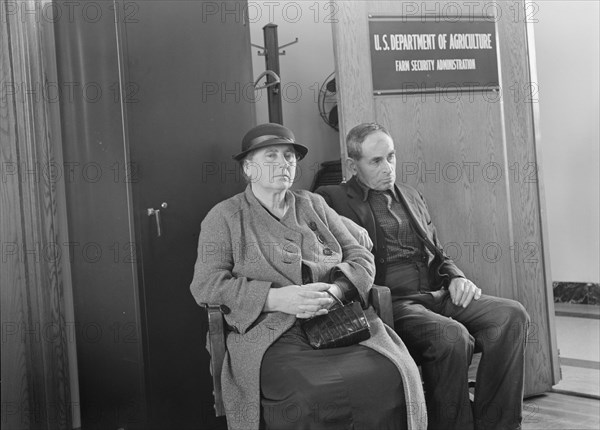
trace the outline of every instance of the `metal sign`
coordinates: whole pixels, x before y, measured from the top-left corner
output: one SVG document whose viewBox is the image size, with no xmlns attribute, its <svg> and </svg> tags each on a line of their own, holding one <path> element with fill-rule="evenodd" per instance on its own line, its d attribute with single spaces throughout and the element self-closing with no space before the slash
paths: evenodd
<svg viewBox="0 0 600 430">
<path fill-rule="evenodd" d="M 369 16 L 369 28 L 373 89 L 375 95 L 402 93 L 412 93 L 458 91 L 495 90 L 499 88 L 496 32 L 494 19 L 489 17 L 475 17 L 438 20 L 436 16 L 409 17 Z"/>
</svg>

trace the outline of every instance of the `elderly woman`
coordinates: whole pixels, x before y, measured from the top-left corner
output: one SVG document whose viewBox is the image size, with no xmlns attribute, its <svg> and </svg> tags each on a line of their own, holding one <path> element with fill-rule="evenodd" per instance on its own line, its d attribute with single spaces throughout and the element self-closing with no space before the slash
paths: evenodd
<svg viewBox="0 0 600 430">
<path fill-rule="evenodd" d="M 371 329 L 371 339 L 350 346 L 326 349 L 312 349 L 301 326 L 301 320 L 327 313 L 333 301 L 330 293 L 344 301 L 359 300 L 365 308 L 374 276 L 373 254 L 359 244 L 344 222 L 318 195 L 303 191 L 289 191 L 296 173 L 296 162 L 305 156 L 309 149 L 297 143 L 291 131 L 279 124 L 262 124 L 250 130 L 243 139 L 241 152 L 233 157 L 240 162 L 249 183 L 245 191 L 215 206 L 202 222 L 195 271 L 191 289 L 197 303 L 215 303 L 224 305 L 226 321 L 230 327 L 222 376 L 223 393 L 229 429 L 258 429 L 260 424 L 269 429 L 426 429 L 424 401 L 417 369 L 398 336 L 381 322 L 371 307 L 365 310 Z"/>
</svg>

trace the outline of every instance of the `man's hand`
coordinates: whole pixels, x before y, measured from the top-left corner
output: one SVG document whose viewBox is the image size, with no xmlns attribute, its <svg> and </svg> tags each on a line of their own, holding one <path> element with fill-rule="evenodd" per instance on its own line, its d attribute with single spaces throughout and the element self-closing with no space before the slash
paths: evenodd
<svg viewBox="0 0 600 430">
<path fill-rule="evenodd" d="M 472 300 L 477 300 L 481 297 L 482 291 L 474 283 L 467 279 L 458 277 L 452 279 L 448 288 L 453 304 L 465 308 L 470 304 Z"/>
<path fill-rule="evenodd" d="M 325 292 L 332 287 L 332 284 L 322 283 L 313 283 L 300 286 L 294 285 L 278 288 L 272 288 L 269 292 L 263 311 L 278 311 L 294 315 L 298 318 L 307 318 L 328 313 L 328 309 L 334 300 Z"/>
</svg>

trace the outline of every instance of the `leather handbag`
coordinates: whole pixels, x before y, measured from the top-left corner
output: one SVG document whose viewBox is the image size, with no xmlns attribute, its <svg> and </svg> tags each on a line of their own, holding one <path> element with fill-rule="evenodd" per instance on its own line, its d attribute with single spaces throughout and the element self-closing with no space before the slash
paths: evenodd
<svg viewBox="0 0 600 430">
<path fill-rule="evenodd" d="M 355 301 L 345 305 L 334 295 L 328 291 L 328 292 L 338 303 L 325 314 L 301 321 L 301 325 L 312 347 L 318 349 L 348 346 L 355 344 L 370 338 L 371 334 L 369 324 L 360 303 Z"/>
</svg>

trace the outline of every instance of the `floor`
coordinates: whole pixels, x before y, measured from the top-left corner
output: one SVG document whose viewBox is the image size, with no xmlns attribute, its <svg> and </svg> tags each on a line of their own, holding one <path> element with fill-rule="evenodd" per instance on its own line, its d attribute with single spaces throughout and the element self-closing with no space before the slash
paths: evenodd
<svg viewBox="0 0 600 430">
<path fill-rule="evenodd" d="M 560 382 L 554 387 L 555 391 L 576 393 L 600 399 L 600 306 L 555 303 L 555 320 L 562 378 Z"/>
<path fill-rule="evenodd" d="M 536 397 L 527 399 L 524 403 L 522 429 L 525 430 L 541 430 L 545 429 L 568 430 L 596 430 L 600 429 L 600 423 L 599 419 L 600 411 L 600 402 L 599 400 L 552 392 Z"/>
<path fill-rule="evenodd" d="M 524 403 L 523 418 L 523 430 L 553 429 L 572 430 L 600 429 L 600 306 L 555 303 L 557 342 L 560 353 L 561 381 L 553 387 L 553 392 L 527 399 Z"/>
</svg>

